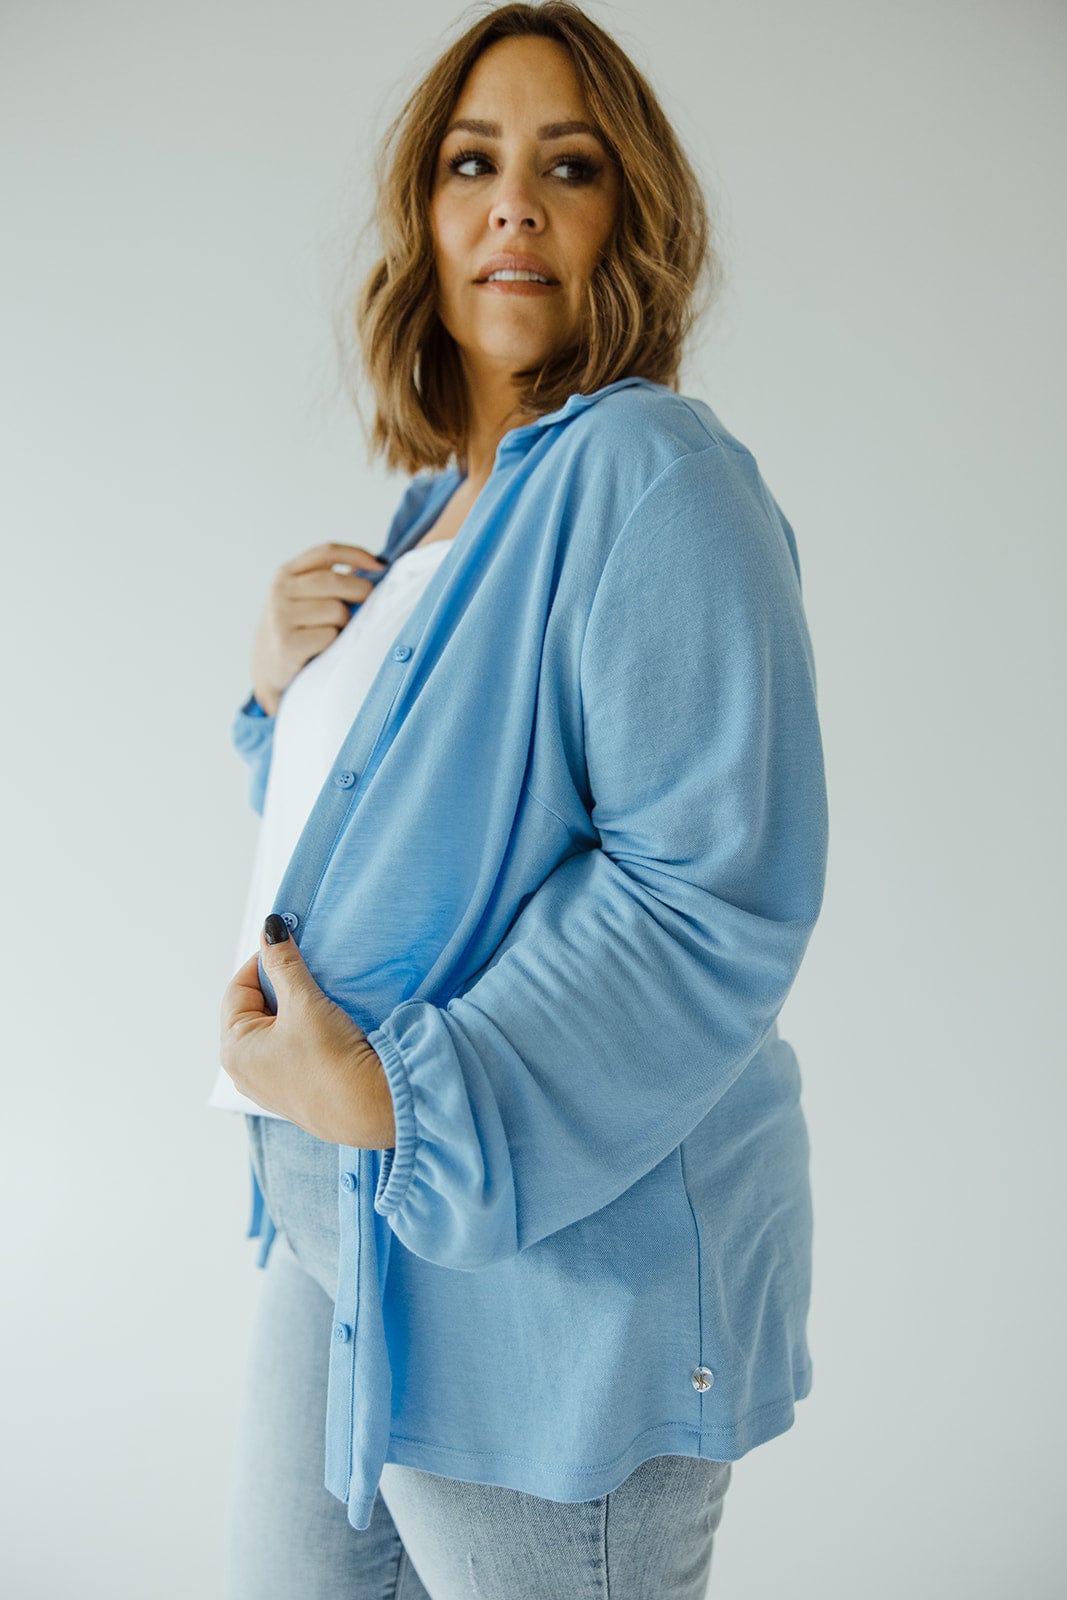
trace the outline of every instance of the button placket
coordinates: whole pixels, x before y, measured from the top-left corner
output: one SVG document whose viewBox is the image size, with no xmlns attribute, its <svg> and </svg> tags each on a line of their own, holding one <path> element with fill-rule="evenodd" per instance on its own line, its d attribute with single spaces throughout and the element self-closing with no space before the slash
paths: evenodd
<svg viewBox="0 0 1067 1600">
<path fill-rule="evenodd" d="M 393 682 L 385 674 L 375 688 L 376 708 L 373 700 L 367 700 L 338 753 L 336 768 L 316 799 L 297 850 L 293 853 L 279 890 L 279 898 L 288 903 L 289 909 L 281 913 L 290 929 L 295 929 L 307 916 L 315 891 L 328 864 L 354 798 L 353 792 L 366 765 L 385 729 L 389 714 L 399 692 L 402 674 L 397 673 Z M 414 654 L 412 645 L 402 644 L 394 647 L 393 658 L 405 662 Z"/>
</svg>

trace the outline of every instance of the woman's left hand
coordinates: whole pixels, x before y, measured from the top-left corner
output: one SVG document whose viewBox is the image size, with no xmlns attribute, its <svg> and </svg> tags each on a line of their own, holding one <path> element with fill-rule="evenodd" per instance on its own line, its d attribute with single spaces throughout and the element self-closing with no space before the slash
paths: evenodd
<svg viewBox="0 0 1067 1600">
<path fill-rule="evenodd" d="M 357 1148 L 386 1149 L 396 1144 L 391 1095 L 381 1061 L 363 1032 L 339 1005 L 330 1000 L 311 975 L 295 940 L 291 936 L 271 945 L 261 929 L 261 951 L 264 967 L 277 996 L 277 1015 L 269 1013 L 258 979 L 258 955 L 253 955 L 236 973 L 224 993 L 221 1009 L 220 1063 L 244 1096 L 290 1120 L 323 1141 Z"/>
</svg>

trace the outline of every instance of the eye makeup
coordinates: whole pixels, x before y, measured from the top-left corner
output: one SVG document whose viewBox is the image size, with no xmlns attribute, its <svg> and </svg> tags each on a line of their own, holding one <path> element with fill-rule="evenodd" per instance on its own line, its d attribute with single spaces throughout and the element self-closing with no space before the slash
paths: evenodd
<svg viewBox="0 0 1067 1600">
<path fill-rule="evenodd" d="M 603 170 L 602 166 L 588 157 L 577 153 L 563 153 L 554 160 L 553 167 L 567 165 L 577 170 L 579 176 L 563 180 L 567 184 L 576 186 L 593 181 Z M 459 173 L 457 169 L 470 161 L 481 161 L 491 166 L 491 160 L 484 151 L 473 149 L 465 149 L 448 158 L 445 164 L 448 170 L 463 178 L 473 179 L 484 174 L 469 174 Z"/>
</svg>

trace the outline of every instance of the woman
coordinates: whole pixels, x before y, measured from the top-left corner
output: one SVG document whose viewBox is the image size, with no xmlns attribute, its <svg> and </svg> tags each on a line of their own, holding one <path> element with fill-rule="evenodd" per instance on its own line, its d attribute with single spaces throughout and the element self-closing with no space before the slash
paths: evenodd
<svg viewBox="0 0 1067 1600">
<path fill-rule="evenodd" d="M 413 474 L 378 558 L 362 546 L 315 546 L 278 572 L 254 648 L 253 693 L 234 721 L 263 821 L 238 970 L 222 1001 L 222 1071 L 211 1103 L 246 1113 L 251 1142 L 254 1235 L 266 1267 L 238 1445 L 229 1530 L 230 1600 L 279 1596 L 702 1597 L 733 1460 L 787 1429 L 812 1380 L 806 1338 L 812 1215 L 798 1061 L 775 1027 L 821 906 L 828 829 L 814 677 L 793 534 L 745 446 L 674 384 L 698 277 L 712 265 L 700 188 L 649 86 L 616 44 L 572 4 L 491 10 L 446 51 L 403 107 L 379 206 L 386 253 L 364 287 L 357 324 L 377 406 L 373 447 Z"/>
</svg>

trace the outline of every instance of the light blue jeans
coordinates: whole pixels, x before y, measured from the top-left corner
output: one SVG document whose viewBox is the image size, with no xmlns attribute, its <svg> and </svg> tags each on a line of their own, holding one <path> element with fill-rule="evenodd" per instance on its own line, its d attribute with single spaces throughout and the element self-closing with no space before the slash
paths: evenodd
<svg viewBox="0 0 1067 1600">
<path fill-rule="evenodd" d="M 369 1528 L 357 1531 L 348 1523 L 346 1507 L 323 1486 L 327 1365 L 334 1311 L 338 1243 L 336 1147 L 276 1118 L 247 1116 L 252 1162 L 277 1233 L 262 1279 L 234 1455 L 227 1529 L 226 1600 L 505 1600 L 705 1600 L 715 1537 L 733 1464 L 670 1454 L 646 1459 L 618 1488 L 595 1500 L 564 1504 L 500 1486 L 469 1483 L 393 1463 L 385 1464 Z"/>
</svg>

